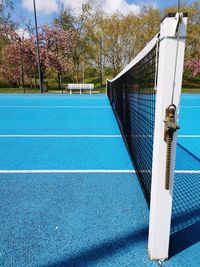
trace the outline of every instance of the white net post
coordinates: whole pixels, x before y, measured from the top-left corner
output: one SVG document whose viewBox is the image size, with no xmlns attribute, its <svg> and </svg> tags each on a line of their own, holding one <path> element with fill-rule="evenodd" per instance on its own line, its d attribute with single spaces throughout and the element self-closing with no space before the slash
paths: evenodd
<svg viewBox="0 0 200 267">
<path fill-rule="evenodd" d="M 153 260 L 163 260 L 168 258 L 170 231 L 172 206 L 173 186 L 175 159 L 177 132 L 174 133 L 173 137 L 171 153 L 171 163 L 169 185 L 169 190 L 165 188 L 167 151 L 167 144 L 164 140 L 165 116 L 166 108 L 173 102 L 177 108 L 175 116 L 178 121 L 183 69 L 187 21 L 187 14 L 178 13 L 176 14 L 170 14 L 162 21 L 160 31 L 159 57 L 157 79 L 157 89 L 156 106 L 155 119 L 154 142 L 153 158 L 152 173 L 151 197 L 150 210 L 149 234 L 148 247 L 149 256 Z"/>
</svg>

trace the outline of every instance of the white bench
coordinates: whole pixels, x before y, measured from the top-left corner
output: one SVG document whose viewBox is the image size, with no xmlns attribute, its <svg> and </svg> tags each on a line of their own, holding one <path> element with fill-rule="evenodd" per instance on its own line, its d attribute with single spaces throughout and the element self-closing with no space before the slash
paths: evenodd
<svg viewBox="0 0 200 267">
<path fill-rule="evenodd" d="M 68 90 L 70 90 L 70 94 L 72 94 L 72 90 L 80 90 L 80 94 L 82 94 L 82 90 L 89 90 L 91 95 L 93 88 L 94 90 L 94 84 L 68 84 Z"/>
</svg>

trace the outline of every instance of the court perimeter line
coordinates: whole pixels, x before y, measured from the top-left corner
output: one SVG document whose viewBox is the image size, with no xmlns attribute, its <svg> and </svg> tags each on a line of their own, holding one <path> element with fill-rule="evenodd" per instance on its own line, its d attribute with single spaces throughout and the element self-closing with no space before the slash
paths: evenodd
<svg viewBox="0 0 200 267">
<path fill-rule="evenodd" d="M 0 138 L 122 138 L 122 136 L 120 135 L 0 135 Z"/>
<path fill-rule="evenodd" d="M 98 108 L 102 108 L 102 109 L 106 108 L 110 109 L 112 107 L 110 106 L 0 106 L 0 108 L 53 108 L 68 109 L 83 108 L 89 108 L 93 109 Z"/>
<path fill-rule="evenodd" d="M 178 138 L 199 138 L 200 136 L 200 135 L 193 134 L 195 135 L 178 135 Z M 137 138 L 141 138 L 145 137 L 149 138 L 150 136 L 150 138 L 154 136 L 150 135 L 131 135 L 131 137 Z"/>
<path fill-rule="evenodd" d="M 180 174 L 185 174 L 183 173 L 188 174 L 200 174 L 200 170 L 176 170 L 175 173 Z"/>
<path fill-rule="evenodd" d="M 135 173 L 135 170 L 0 170 L 0 173 Z"/>
<path fill-rule="evenodd" d="M 103 134 L 97 135 L 99 134 L 94 134 L 90 135 L 90 134 L 69 134 L 7 134 L 1 135 L 0 133 L 0 138 L 122 138 L 122 135 L 108 134 Z M 179 138 L 200 138 L 200 135 L 178 135 Z M 149 137 L 147 136 L 142 136 L 142 135 L 138 137 Z"/>
<path fill-rule="evenodd" d="M 0 172 L 1 174 L 6 173 L 135 173 L 138 171 L 134 170 L 104 170 L 100 169 L 92 170 L 87 169 L 89 170 L 0 170 Z M 200 174 L 200 170 L 176 170 L 175 173 L 190 174 Z"/>
</svg>

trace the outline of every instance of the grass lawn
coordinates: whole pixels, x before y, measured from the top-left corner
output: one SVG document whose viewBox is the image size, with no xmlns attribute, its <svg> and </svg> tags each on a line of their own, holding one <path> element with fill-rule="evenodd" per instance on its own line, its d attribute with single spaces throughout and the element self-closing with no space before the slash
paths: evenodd
<svg viewBox="0 0 200 267">
<path fill-rule="evenodd" d="M 191 93 L 197 94 L 195 93 L 200 93 L 200 88 L 194 88 L 196 89 L 192 88 L 182 88 L 182 93 L 190 93 L 193 94 Z"/>
<path fill-rule="evenodd" d="M 185 80 L 184 79 L 183 84 L 182 93 L 200 93 L 200 77 L 196 77 L 198 78 Z M 105 77 L 103 81 L 103 86 L 101 90 L 100 84 L 98 78 L 94 77 L 90 78 L 85 79 L 85 83 L 92 83 L 94 84 L 94 88 L 93 93 L 105 93 L 106 91 L 106 82 Z M 57 82 L 56 82 L 51 79 L 49 79 L 48 82 L 48 93 L 66 93 L 67 83 L 64 83 L 63 86 L 63 92 L 62 90 L 58 90 L 58 86 Z M 24 89 L 22 88 L 0 88 L 0 93 L 24 93 Z M 25 92 L 28 93 L 40 93 L 40 92 L 39 88 L 35 89 L 25 88 Z M 76 92 L 79 93 L 79 91 Z M 39 80 L 38 83 L 39 85 Z"/>
<path fill-rule="evenodd" d="M 0 93 L 24 93 L 24 89 L 22 88 L 0 88 Z M 198 88 L 184 88 L 182 89 L 182 93 L 200 93 L 200 87 Z M 25 88 L 25 93 L 40 93 L 40 91 L 39 89 L 35 89 Z M 62 94 L 62 91 L 57 89 L 50 89 L 49 88 L 48 93 L 58 93 Z M 101 91 L 99 87 L 97 86 L 95 86 L 95 91 L 94 89 L 93 93 L 101 93 Z M 105 93 L 106 90 L 105 85 L 102 89 L 102 93 Z M 65 90 L 64 88 L 63 93 L 66 94 L 66 89 Z M 79 93 L 79 91 L 76 92 Z"/>
<path fill-rule="evenodd" d="M 22 88 L 0 88 L 0 93 L 24 93 L 24 89 Z M 38 93 L 40 92 L 39 89 L 35 89 L 25 88 L 25 92 L 28 93 Z"/>
<path fill-rule="evenodd" d="M 22 88 L 0 88 L 0 94 L 3 93 L 24 93 L 24 89 Z M 54 89 L 49 89 L 48 92 L 49 93 L 61 94 L 63 93 L 65 94 L 70 92 L 66 92 L 66 89 L 65 88 L 62 92 L 62 90 Z M 39 89 L 35 89 L 25 88 L 25 93 L 40 93 L 40 90 Z M 97 87 L 92 91 L 93 95 L 94 93 L 96 94 L 101 93 L 101 92 L 100 88 L 97 88 Z M 102 93 L 105 93 L 105 86 L 102 90 Z M 79 90 L 76 91 L 78 92 L 72 92 L 74 93 L 78 93 L 79 95 Z M 89 92 L 88 90 L 87 94 Z"/>
</svg>

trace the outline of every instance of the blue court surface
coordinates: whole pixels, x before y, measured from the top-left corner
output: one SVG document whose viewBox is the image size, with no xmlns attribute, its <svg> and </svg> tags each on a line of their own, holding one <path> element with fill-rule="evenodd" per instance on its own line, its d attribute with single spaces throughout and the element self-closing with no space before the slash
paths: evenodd
<svg viewBox="0 0 200 267">
<path fill-rule="evenodd" d="M 0 266 L 67 266 L 71 267 L 92 266 L 157 266 L 158 262 L 150 262 L 147 253 L 148 223 L 149 211 L 115 118 L 107 97 L 103 95 L 39 95 L 1 94 L 0 99 L 0 159 Z M 169 260 L 159 264 L 165 266 L 199 266 L 200 262 L 200 127 L 199 119 L 200 115 L 200 95 L 185 95 L 181 98 L 180 128 L 178 141 L 173 210 Z"/>
</svg>

